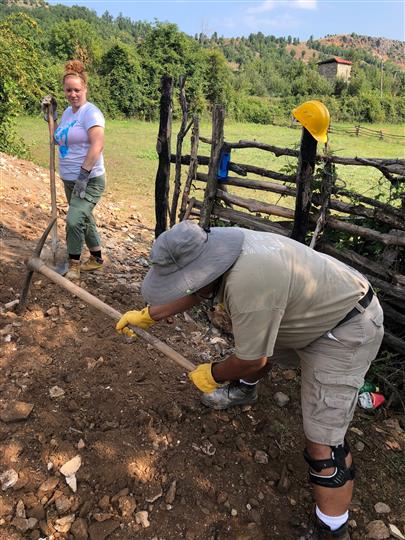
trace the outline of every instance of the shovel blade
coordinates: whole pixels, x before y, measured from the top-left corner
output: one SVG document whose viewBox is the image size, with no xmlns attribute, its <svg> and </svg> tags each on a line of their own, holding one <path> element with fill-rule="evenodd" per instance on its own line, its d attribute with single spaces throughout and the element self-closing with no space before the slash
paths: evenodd
<svg viewBox="0 0 405 540">
<path fill-rule="evenodd" d="M 47 266 L 59 274 L 63 276 L 68 272 L 69 265 L 67 260 L 65 261 L 58 262 L 55 264 L 47 264 Z"/>
</svg>

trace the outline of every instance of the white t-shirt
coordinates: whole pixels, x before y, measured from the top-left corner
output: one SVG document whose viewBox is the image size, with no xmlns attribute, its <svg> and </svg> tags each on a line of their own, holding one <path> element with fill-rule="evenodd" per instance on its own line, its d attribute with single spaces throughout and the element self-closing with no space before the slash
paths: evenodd
<svg viewBox="0 0 405 540">
<path fill-rule="evenodd" d="M 73 181 L 77 179 L 90 146 L 88 134 L 88 130 L 95 126 L 100 126 L 104 128 L 105 124 L 104 116 L 98 108 L 91 103 L 87 102 L 75 113 L 72 111 L 72 107 L 68 107 L 63 113 L 60 123 L 55 131 L 54 138 L 59 148 L 59 172 L 62 180 Z M 90 178 L 102 175 L 105 172 L 103 154 L 101 154 L 90 172 Z"/>
</svg>

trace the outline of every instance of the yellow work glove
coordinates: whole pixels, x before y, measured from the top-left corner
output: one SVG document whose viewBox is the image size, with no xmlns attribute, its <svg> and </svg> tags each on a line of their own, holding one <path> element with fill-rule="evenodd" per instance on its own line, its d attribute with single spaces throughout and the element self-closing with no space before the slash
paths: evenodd
<svg viewBox="0 0 405 540">
<path fill-rule="evenodd" d="M 200 365 L 195 369 L 188 374 L 188 376 L 195 386 L 201 391 L 205 393 L 209 393 L 224 385 L 215 381 L 212 374 L 212 363 L 205 363 Z"/>
<path fill-rule="evenodd" d="M 122 333 L 130 337 L 135 335 L 131 329 L 126 326 L 131 325 L 136 326 L 142 329 L 146 330 L 156 322 L 150 316 L 148 307 L 146 307 L 139 311 L 129 311 L 124 314 L 121 318 L 116 325 L 116 330 L 120 333 Z"/>
</svg>

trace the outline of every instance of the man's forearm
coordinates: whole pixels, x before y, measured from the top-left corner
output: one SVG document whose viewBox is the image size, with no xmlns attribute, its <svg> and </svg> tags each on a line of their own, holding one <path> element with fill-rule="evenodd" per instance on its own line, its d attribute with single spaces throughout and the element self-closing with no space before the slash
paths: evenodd
<svg viewBox="0 0 405 540">
<path fill-rule="evenodd" d="M 212 368 L 212 374 L 215 380 L 219 383 L 228 381 L 237 380 L 241 378 L 246 379 L 257 379 L 261 377 L 266 370 L 262 369 L 267 365 L 267 357 L 262 357 L 256 360 L 243 360 L 238 358 L 234 355 L 230 355 L 225 361 L 214 364 Z"/>
<path fill-rule="evenodd" d="M 158 321 L 179 313 L 186 311 L 192 307 L 199 304 L 201 301 L 198 297 L 193 295 L 188 295 L 190 296 L 183 297 L 171 303 L 158 306 L 149 306 L 149 312 L 150 316 L 153 320 Z"/>
</svg>

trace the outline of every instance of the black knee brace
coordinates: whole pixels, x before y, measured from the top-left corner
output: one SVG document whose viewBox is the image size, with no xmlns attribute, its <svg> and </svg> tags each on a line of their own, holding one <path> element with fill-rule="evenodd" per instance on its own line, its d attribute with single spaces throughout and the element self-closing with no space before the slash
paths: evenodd
<svg viewBox="0 0 405 540">
<path fill-rule="evenodd" d="M 355 469 L 353 461 L 350 467 L 346 467 L 345 459 L 351 450 L 346 440 L 345 439 L 344 445 L 332 446 L 330 447 L 332 451 L 331 458 L 324 460 L 315 460 L 311 457 L 306 448 L 304 451 L 304 457 L 310 467 L 309 474 L 309 478 L 312 483 L 324 487 L 335 488 L 342 487 L 349 480 L 353 480 L 355 476 Z M 327 468 L 333 468 L 335 469 L 332 475 L 327 476 L 316 474 Z"/>
</svg>

